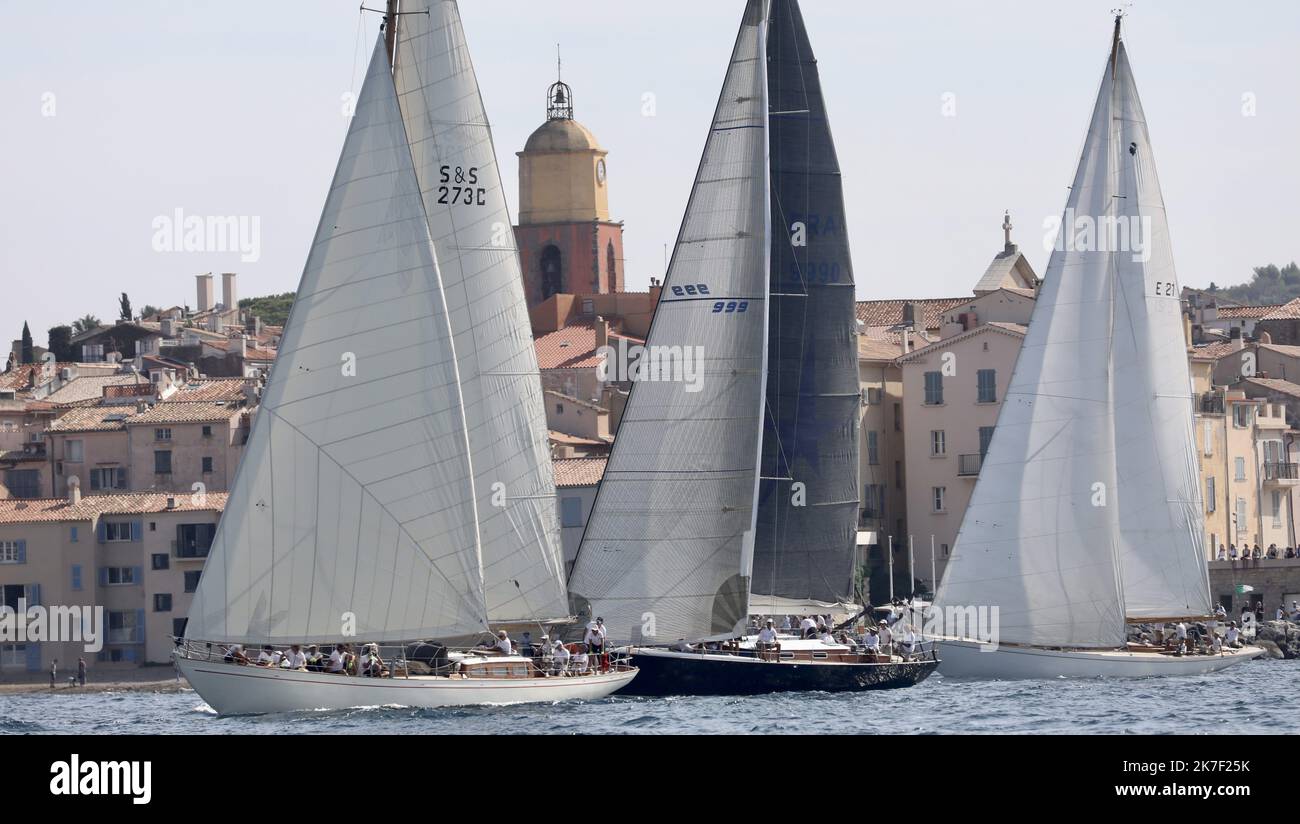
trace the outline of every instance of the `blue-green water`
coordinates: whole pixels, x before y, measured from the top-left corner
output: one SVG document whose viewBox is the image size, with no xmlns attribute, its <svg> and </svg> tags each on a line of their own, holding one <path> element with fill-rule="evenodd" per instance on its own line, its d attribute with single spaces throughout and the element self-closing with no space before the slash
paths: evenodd
<svg viewBox="0 0 1300 824">
<path fill-rule="evenodd" d="M 1265 660 L 1246 663 L 1214 675 L 1132 680 L 1079 680 L 988 682 L 955 681 L 936 676 L 910 689 L 848 694 L 803 693 L 738 698 L 611 698 L 595 702 L 431 710 L 384 708 L 218 719 L 194 692 L 0 695 L 0 733 L 214 733 L 389 733 L 393 734 L 590 733 L 606 734 L 659 733 L 1135 733 L 1300 733 L 1300 661 Z"/>
</svg>

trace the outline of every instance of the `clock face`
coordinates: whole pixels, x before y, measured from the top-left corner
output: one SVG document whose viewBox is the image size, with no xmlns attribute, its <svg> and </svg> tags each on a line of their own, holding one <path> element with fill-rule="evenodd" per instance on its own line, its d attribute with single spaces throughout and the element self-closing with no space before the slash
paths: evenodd
<svg viewBox="0 0 1300 824">
<path fill-rule="evenodd" d="M 597 159 L 596 170 L 596 178 L 598 183 L 603 185 L 606 178 L 606 165 L 604 159 Z"/>
</svg>

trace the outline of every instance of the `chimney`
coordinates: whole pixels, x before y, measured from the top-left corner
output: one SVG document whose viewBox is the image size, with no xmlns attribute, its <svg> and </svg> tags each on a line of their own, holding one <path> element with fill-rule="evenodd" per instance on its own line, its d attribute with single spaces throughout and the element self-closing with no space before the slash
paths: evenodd
<svg viewBox="0 0 1300 824">
<path fill-rule="evenodd" d="M 597 350 L 608 345 L 609 341 L 609 324 L 607 320 L 598 315 L 595 319 L 595 345 Z"/>
<path fill-rule="evenodd" d="M 1183 313 L 1183 323 L 1185 342 L 1187 349 L 1191 351 L 1193 344 L 1193 331 L 1191 313 Z"/>
<path fill-rule="evenodd" d="M 230 272 L 222 273 L 223 299 L 223 305 L 226 310 L 236 310 L 238 307 L 236 289 L 236 273 Z"/>
<path fill-rule="evenodd" d="M 910 326 L 915 327 L 916 323 L 916 305 L 911 302 L 904 302 L 902 309 L 902 323 Z"/>
<path fill-rule="evenodd" d="M 169 496 L 166 500 L 166 510 L 174 510 L 176 507 L 176 497 Z"/>
<path fill-rule="evenodd" d="M 248 339 L 247 335 L 241 334 L 237 339 L 237 351 L 240 358 L 244 360 L 247 356 L 247 345 Z"/>
<path fill-rule="evenodd" d="M 81 501 L 81 494 L 79 478 L 76 476 L 72 476 L 67 479 L 67 486 L 68 494 L 67 501 L 69 505 L 74 506 L 78 505 Z"/>
<path fill-rule="evenodd" d="M 1244 347 L 1244 343 L 1242 337 L 1242 331 L 1240 327 L 1234 327 L 1229 328 L 1229 340 L 1233 345 L 1233 351 L 1241 351 Z"/>
<path fill-rule="evenodd" d="M 197 282 L 197 311 L 202 312 L 213 308 L 214 300 L 212 273 L 201 274 L 196 276 Z"/>
</svg>

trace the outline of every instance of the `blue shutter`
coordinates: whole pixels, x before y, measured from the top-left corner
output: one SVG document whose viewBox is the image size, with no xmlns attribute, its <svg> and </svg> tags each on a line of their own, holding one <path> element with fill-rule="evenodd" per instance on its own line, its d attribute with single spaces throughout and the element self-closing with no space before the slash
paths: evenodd
<svg viewBox="0 0 1300 824">
<path fill-rule="evenodd" d="M 96 527 L 97 542 L 101 544 L 106 543 L 106 522 L 100 521 Z"/>
<path fill-rule="evenodd" d="M 136 662 L 136 651 L 134 647 L 123 649 L 123 660 L 130 662 Z"/>
<path fill-rule="evenodd" d="M 145 609 L 138 609 L 136 612 L 136 626 L 134 634 L 134 642 L 143 644 L 145 640 Z"/>
<path fill-rule="evenodd" d="M 133 577 L 132 579 L 135 585 L 141 585 L 143 582 L 143 566 L 132 566 Z"/>
<path fill-rule="evenodd" d="M 41 654 L 40 644 L 28 641 L 25 646 L 26 658 L 26 669 L 30 672 L 39 672 L 41 669 Z"/>
<path fill-rule="evenodd" d="M 40 606 L 40 583 L 34 583 L 26 586 L 25 596 L 29 606 Z"/>
<path fill-rule="evenodd" d="M 71 588 L 75 591 L 82 591 L 82 567 L 78 564 L 71 565 Z"/>
<path fill-rule="evenodd" d="M 100 586 L 108 586 L 108 567 L 100 567 L 98 570 L 98 578 Z"/>
<path fill-rule="evenodd" d="M 74 543 L 78 542 L 79 537 L 77 525 L 70 528 L 70 542 Z"/>
<path fill-rule="evenodd" d="M 131 538 L 132 542 L 138 542 L 142 541 L 143 529 L 143 521 L 131 521 Z"/>
<path fill-rule="evenodd" d="M 117 470 L 117 488 L 122 489 L 128 489 L 127 472 L 127 467 L 122 467 Z"/>
<path fill-rule="evenodd" d="M 17 562 L 20 564 L 26 564 L 26 544 L 25 540 L 16 540 L 17 552 Z"/>
<path fill-rule="evenodd" d="M 100 474 L 99 470 L 91 470 L 90 475 L 90 487 L 92 491 L 96 491 L 100 489 Z"/>
</svg>

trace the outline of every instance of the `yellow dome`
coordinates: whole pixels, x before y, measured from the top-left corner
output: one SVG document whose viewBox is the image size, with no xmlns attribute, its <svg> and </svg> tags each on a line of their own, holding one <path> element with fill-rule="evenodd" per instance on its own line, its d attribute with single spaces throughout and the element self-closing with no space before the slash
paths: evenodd
<svg viewBox="0 0 1300 824">
<path fill-rule="evenodd" d="M 564 152 L 601 151 L 596 138 L 586 127 L 572 119 L 555 119 L 549 120 L 533 132 L 527 140 L 523 152 Z"/>
</svg>

